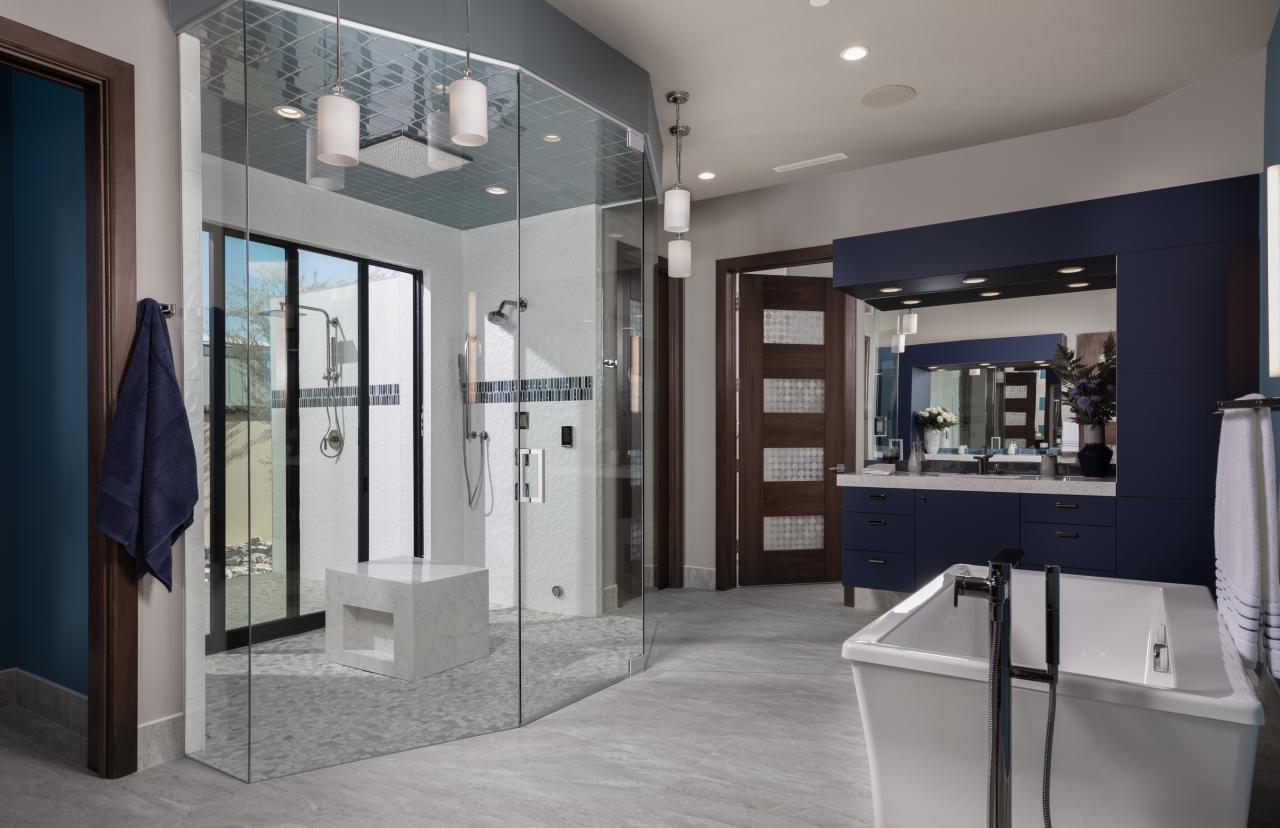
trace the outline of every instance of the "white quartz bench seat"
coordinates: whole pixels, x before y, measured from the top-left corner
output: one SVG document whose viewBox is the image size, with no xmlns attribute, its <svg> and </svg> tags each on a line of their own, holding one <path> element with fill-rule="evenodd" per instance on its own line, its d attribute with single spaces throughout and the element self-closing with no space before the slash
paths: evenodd
<svg viewBox="0 0 1280 828">
<path fill-rule="evenodd" d="M 480 567 L 440 563 L 412 557 L 399 557 L 358 563 L 354 570 L 327 569 L 326 655 L 332 662 L 406 680 L 417 680 L 489 655 L 488 570 Z"/>
</svg>

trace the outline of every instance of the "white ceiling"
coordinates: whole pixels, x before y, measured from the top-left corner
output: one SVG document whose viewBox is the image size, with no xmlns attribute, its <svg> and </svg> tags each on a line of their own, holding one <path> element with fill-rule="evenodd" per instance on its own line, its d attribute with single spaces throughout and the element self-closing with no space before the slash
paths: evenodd
<svg viewBox="0 0 1280 828">
<path fill-rule="evenodd" d="M 672 124 L 675 112 L 662 98 L 668 89 L 683 88 L 692 94 L 682 116 L 694 129 L 685 146 L 684 179 L 696 198 L 705 198 L 1119 116 L 1250 54 L 1266 44 L 1280 0 L 831 0 L 825 8 L 812 8 L 807 0 L 548 0 L 553 5 L 651 72 L 661 123 Z M 907 84 L 919 90 L 915 99 L 899 107 L 873 110 L 860 103 L 866 92 L 886 84 Z M 783 174 L 772 172 L 773 166 L 839 152 L 848 153 L 849 160 Z M 857 63 L 840 60 L 838 52 L 851 44 L 866 44 L 871 54 Z M 666 183 L 674 181 L 674 146 L 666 134 Z M 695 178 L 704 169 L 718 173 L 712 182 Z"/>
</svg>

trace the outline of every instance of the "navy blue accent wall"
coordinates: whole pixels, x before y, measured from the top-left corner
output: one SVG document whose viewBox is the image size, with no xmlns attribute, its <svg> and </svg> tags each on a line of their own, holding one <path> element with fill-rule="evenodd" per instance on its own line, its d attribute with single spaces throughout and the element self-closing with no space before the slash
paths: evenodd
<svg viewBox="0 0 1280 828">
<path fill-rule="evenodd" d="M 908 452 L 912 440 L 924 438 L 917 435 L 914 420 L 914 412 L 927 406 L 931 389 L 931 372 L 926 369 L 931 365 L 947 365 L 984 362 L 999 363 L 1019 363 L 1052 359 L 1057 344 L 1067 344 L 1065 334 L 1045 334 L 1041 335 L 951 341 L 907 346 L 899 361 L 898 380 L 898 433 L 905 441 L 904 451 Z"/>
<path fill-rule="evenodd" d="M 1258 176 L 1241 177 L 888 232 L 839 239 L 834 242 L 834 286 L 851 292 L 856 286 L 889 281 L 900 284 L 907 280 L 956 273 L 963 273 L 1230 240 L 1258 238 Z M 1124 275 L 1117 273 L 1120 286 Z"/>
<path fill-rule="evenodd" d="M 17 352 L 12 336 L 13 326 L 13 216 L 11 192 L 12 149 L 12 133 L 9 122 L 11 74 L 7 68 L 0 66 L 0 353 L 9 354 L 11 364 Z M 14 439 L 0 440 L 0 670 L 16 666 L 17 655 L 16 648 L 15 579 L 11 577 L 8 558 L 12 544 L 12 505 L 14 501 Z M 4 386 L 4 398 L 0 402 L 0 434 L 14 435 L 15 384 L 9 383 Z"/>
<path fill-rule="evenodd" d="M 6 625 L 13 665 L 73 690 L 87 692 L 88 628 L 87 538 L 87 353 L 85 135 L 84 94 L 19 71 L 9 71 L 9 108 L 0 121 L 8 127 L 7 187 L 0 190 L 10 201 L 12 254 L 4 287 L 11 312 L 11 372 L 5 385 L 22 393 L 8 404 L 13 421 L 6 431 L 12 462 L 3 465 L 13 497 L 0 501 L 11 510 L 5 521 L 9 532 L 1 548 L 3 578 L 13 592 L 9 603 L 17 623 Z"/>
</svg>

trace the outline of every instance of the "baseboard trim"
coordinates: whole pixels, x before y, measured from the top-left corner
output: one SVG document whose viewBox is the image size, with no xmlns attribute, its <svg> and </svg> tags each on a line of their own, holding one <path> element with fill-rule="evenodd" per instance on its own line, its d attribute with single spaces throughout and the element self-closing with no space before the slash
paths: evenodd
<svg viewBox="0 0 1280 828">
<path fill-rule="evenodd" d="M 10 668 L 0 672 L 0 704 L 15 704 L 78 735 L 88 737 L 87 713 L 88 703 L 87 696 L 20 668 Z"/>
<path fill-rule="evenodd" d="M 137 739 L 138 758 L 136 767 L 140 770 L 169 762 L 179 758 L 184 754 L 185 742 L 185 722 L 183 714 L 179 713 L 139 725 Z"/>
<path fill-rule="evenodd" d="M 712 567 L 701 567 L 685 565 L 683 569 L 683 587 L 689 589 L 715 590 L 716 585 L 716 570 Z"/>
</svg>

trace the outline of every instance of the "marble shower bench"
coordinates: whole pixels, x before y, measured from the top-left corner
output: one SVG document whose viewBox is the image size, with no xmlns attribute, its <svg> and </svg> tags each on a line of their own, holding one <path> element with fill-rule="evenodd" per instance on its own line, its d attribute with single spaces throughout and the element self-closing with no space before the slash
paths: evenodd
<svg viewBox="0 0 1280 828">
<path fill-rule="evenodd" d="M 412 682 L 489 655 L 488 570 L 480 567 L 439 563 L 412 557 L 398 557 L 358 563 L 354 570 L 327 569 L 326 655 L 332 662 Z"/>
</svg>

